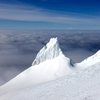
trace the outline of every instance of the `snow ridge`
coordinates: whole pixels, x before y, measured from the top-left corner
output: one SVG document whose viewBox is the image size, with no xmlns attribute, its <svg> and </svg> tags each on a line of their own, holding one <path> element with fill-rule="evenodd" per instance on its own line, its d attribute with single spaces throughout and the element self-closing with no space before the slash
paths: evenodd
<svg viewBox="0 0 100 100">
<path fill-rule="evenodd" d="M 86 68 L 94 65 L 98 63 L 100 63 L 100 50 L 98 51 L 93 55 L 89 57 L 80 63 L 76 64 L 76 66 L 79 66 L 81 68 Z"/>
<path fill-rule="evenodd" d="M 45 46 L 40 50 L 32 64 L 33 65 L 31 66 L 36 65 L 47 60 L 52 59 L 62 54 L 63 54 L 59 46 L 58 39 L 56 38 L 51 38 L 50 41 L 45 45 L 47 46 Z"/>
</svg>

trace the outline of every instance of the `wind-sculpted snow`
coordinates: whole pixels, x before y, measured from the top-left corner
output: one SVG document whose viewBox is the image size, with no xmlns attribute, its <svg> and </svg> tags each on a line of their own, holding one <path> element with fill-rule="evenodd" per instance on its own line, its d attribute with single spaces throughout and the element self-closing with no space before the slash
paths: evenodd
<svg viewBox="0 0 100 100">
<path fill-rule="evenodd" d="M 33 65 L 35 65 L 47 60 L 52 59 L 62 54 L 62 52 L 59 46 L 59 44 L 57 40 L 57 38 L 51 38 L 49 42 L 48 44 L 47 42 L 47 45 L 43 47 L 37 55 L 36 58 L 32 64 Z"/>
<path fill-rule="evenodd" d="M 99 97 L 100 99 L 100 51 L 99 51 L 95 54 L 93 56 L 89 57 L 80 63 L 74 64 L 73 65 L 73 61 L 66 57 L 65 57 L 60 48 L 58 43 L 57 38 L 52 38 L 46 46 L 42 48 L 38 54 L 37 54 L 36 58 L 33 63 L 31 67 L 26 70 L 10 81 L 4 85 L 0 87 L 0 100 L 44 100 L 100 100 Z"/>
</svg>

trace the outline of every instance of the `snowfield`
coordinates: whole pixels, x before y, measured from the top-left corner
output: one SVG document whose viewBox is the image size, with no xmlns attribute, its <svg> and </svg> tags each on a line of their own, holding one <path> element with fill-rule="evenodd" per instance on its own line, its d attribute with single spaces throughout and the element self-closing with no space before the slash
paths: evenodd
<svg viewBox="0 0 100 100">
<path fill-rule="evenodd" d="M 31 67 L 26 70 L 7 83 L 0 87 L 0 100 L 100 100 L 100 51 L 97 52 L 97 53 L 83 61 L 81 63 L 73 64 L 69 58 L 65 57 L 60 48 L 58 43 L 57 38 L 52 38 L 46 46 L 41 49 L 36 58 L 33 62 Z"/>
</svg>

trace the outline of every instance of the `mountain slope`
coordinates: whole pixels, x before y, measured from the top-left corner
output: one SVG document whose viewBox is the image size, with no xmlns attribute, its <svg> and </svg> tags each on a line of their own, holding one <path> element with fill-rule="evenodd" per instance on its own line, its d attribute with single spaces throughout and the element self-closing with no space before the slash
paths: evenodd
<svg viewBox="0 0 100 100">
<path fill-rule="evenodd" d="M 33 63 L 32 66 L 23 72 L 7 83 L 0 88 L 1 91 L 0 92 L 1 94 L 14 90 L 14 91 L 20 89 L 29 87 L 29 86 L 38 84 L 46 82 L 52 80 L 58 79 L 58 78 L 63 76 L 68 75 L 74 72 L 74 68 L 70 63 L 70 59 L 64 56 L 60 48 L 59 49 L 59 45 L 57 39 L 58 38 L 52 38 L 46 46 L 41 49 Z"/>
<path fill-rule="evenodd" d="M 30 87 L 22 89 L 20 89 L 17 91 L 10 91 L 10 93 L 6 94 L 5 94 L 2 96 L 1 96 L 0 100 L 8 100 L 8 97 L 11 100 L 100 100 L 100 63 L 99 63 L 95 65 L 88 68 L 88 69 L 70 76 L 66 76 L 57 80 L 53 81 L 40 85 L 35 86 L 31 85 Z"/>
<path fill-rule="evenodd" d="M 100 51 L 99 51 L 95 54 L 93 56 L 89 57 L 80 63 L 73 65 L 70 59 L 64 56 L 64 55 L 59 47 L 59 45 L 57 39 L 58 38 L 52 38 L 46 46 L 41 49 L 36 58 L 33 62 L 31 67 L 23 72 L 13 79 L 1 87 L 0 88 L 0 100 L 9 100 L 7 99 L 14 100 L 99 100 L 100 96 Z"/>
</svg>

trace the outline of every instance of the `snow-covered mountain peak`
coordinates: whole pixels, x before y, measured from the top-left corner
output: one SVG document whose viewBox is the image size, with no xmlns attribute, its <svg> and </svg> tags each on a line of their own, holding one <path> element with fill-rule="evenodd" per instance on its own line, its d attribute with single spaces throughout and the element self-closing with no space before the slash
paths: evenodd
<svg viewBox="0 0 100 100">
<path fill-rule="evenodd" d="M 100 50 L 96 53 L 93 56 L 89 57 L 80 63 L 76 64 L 73 64 L 73 63 L 69 58 L 65 57 L 60 48 L 59 45 L 57 38 L 51 38 L 49 42 L 40 50 L 35 59 L 32 66 L 27 69 L 11 80 L 2 86 L 0 88 L 0 100 L 8 100 L 8 98 L 11 100 L 68 100 L 100 100 L 97 98 L 100 98 L 100 63 Z"/>
<path fill-rule="evenodd" d="M 51 47 L 55 45 L 58 45 L 58 41 L 57 37 L 55 38 L 51 38 L 47 44 L 47 46 L 46 44 L 47 48 Z"/>
<path fill-rule="evenodd" d="M 56 38 L 51 38 L 49 42 L 40 50 L 32 64 L 32 65 L 36 65 L 42 62 L 47 60 L 52 59 L 62 54 L 63 54 L 59 46 L 58 39 Z"/>
<path fill-rule="evenodd" d="M 66 75 L 72 75 L 70 74 L 75 73 L 74 70 L 75 70 L 71 61 L 69 58 L 65 57 L 60 48 L 59 45 L 57 38 L 51 38 L 49 42 L 43 47 L 37 55 L 36 58 L 33 63 L 32 66 L 24 71 L 8 82 L 2 86 L 2 89 L 1 87 L 1 93 L 8 92 L 10 90 L 17 90 L 17 89 L 29 87 L 34 85 L 47 82 L 53 80 L 57 79 Z M 3 91 L 2 90 L 4 90 L 5 87 L 5 91 Z M 17 84 L 16 85 L 16 86 L 13 85 Z"/>
</svg>

